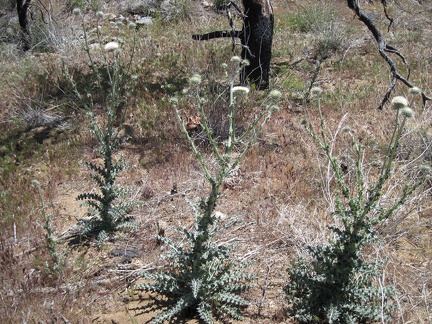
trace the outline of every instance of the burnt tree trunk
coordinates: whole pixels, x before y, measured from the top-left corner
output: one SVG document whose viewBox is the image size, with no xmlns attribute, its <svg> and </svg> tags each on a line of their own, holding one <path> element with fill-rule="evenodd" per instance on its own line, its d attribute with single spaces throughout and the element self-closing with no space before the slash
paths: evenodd
<svg viewBox="0 0 432 324">
<path fill-rule="evenodd" d="M 244 69 L 240 77 L 241 84 L 243 84 L 248 80 L 256 85 L 258 89 L 267 89 L 269 85 L 269 73 L 271 57 L 274 23 L 273 9 L 269 0 L 242 0 L 244 9 L 244 24 L 241 31 L 217 31 L 205 34 L 191 35 L 194 40 L 206 40 L 223 37 L 240 38 L 242 47 L 242 58 L 249 60 L 250 64 Z"/>
<path fill-rule="evenodd" d="M 267 89 L 269 85 L 269 74 L 274 24 L 273 10 L 269 0 L 243 0 L 245 18 L 243 29 L 240 35 L 241 42 L 244 46 L 242 52 L 242 58 L 248 59 L 250 63 L 245 69 L 244 73 L 241 78 L 242 84 L 247 79 L 256 84 L 259 89 Z"/>
<path fill-rule="evenodd" d="M 31 40 L 29 23 L 28 16 L 28 10 L 31 0 L 17 0 L 17 10 L 22 36 L 23 46 L 23 50 L 26 51 L 30 49 L 31 45 Z"/>
</svg>

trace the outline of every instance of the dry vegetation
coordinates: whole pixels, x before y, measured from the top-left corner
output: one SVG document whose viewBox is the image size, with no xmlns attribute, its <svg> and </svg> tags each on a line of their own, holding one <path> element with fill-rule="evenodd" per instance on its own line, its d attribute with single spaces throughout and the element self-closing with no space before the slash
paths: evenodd
<svg viewBox="0 0 432 324">
<path fill-rule="evenodd" d="M 0 10 L 0 35 L 7 31 L 0 46 L 0 164 L 0 316 L 4 323 L 35 322 L 110 323 L 145 322 L 153 315 L 144 308 L 149 297 L 134 290 L 139 271 L 164 268 L 163 247 L 156 239 L 156 234 L 174 235 L 169 226 L 191 227 L 193 217 L 185 198 L 195 201 L 209 190 L 198 163 L 181 131 L 168 98 L 181 93 L 193 73 L 201 73 L 211 121 L 223 137 L 226 101 L 219 95 L 228 86 L 220 63 L 229 63 L 232 53 L 228 38 L 209 42 L 193 42 L 190 35 L 228 27 L 226 17 L 194 0 L 180 0 L 181 9 L 174 14 L 167 9 L 154 13 L 153 24 L 136 29 L 119 28 L 106 17 L 111 13 L 133 19 L 129 9 L 139 7 L 132 1 L 66 1 L 68 5 L 42 0 L 52 17 L 52 26 L 41 26 L 51 31 L 49 43 L 26 53 L 17 50 L 18 32 L 13 10 Z M 327 163 L 301 125 L 304 118 L 318 126 L 319 120 L 314 102 L 304 102 L 302 94 L 309 86 L 315 70 L 314 58 L 322 51 L 329 51 L 314 84 L 323 88 L 323 110 L 328 129 L 334 132 L 346 114 L 345 124 L 350 126 L 365 149 L 364 166 L 373 182 L 375 166 L 382 156 L 392 130 L 393 112 L 387 105 L 382 111 L 376 109 L 389 85 L 388 67 L 378 54 L 375 43 L 364 26 L 354 18 L 344 1 L 291 1 L 273 0 L 275 23 L 272 71 L 270 88 L 281 90 L 283 97 L 279 111 L 273 115 L 256 144 L 247 154 L 236 174 L 228 180 L 216 210 L 227 217 L 241 219 L 241 224 L 225 232 L 218 242 L 239 242 L 235 255 L 241 259 L 254 261 L 250 271 L 257 275 L 256 286 L 245 296 L 250 302 L 244 323 L 290 323 L 284 309 L 287 305 L 283 292 L 291 262 L 304 253 L 304 245 L 325 243 L 334 204 Z M 90 120 L 83 110 L 91 98 L 78 96 L 65 71 L 74 77 L 81 92 L 90 91 L 94 82 L 83 46 L 81 21 L 70 9 L 80 5 L 89 31 L 98 26 L 95 10 L 102 10 L 106 16 L 99 24 L 106 41 L 119 37 L 123 40 L 121 56 L 134 58 L 130 74 L 138 79 L 136 86 L 122 93 L 127 99 L 124 132 L 131 137 L 118 153 L 133 166 L 121 173 L 117 182 L 136 189 L 132 198 L 141 202 L 130 214 L 139 222 L 139 228 L 115 234 L 99 249 L 94 242 L 72 245 L 61 241 L 56 247 L 62 258 L 60 271 L 53 271 L 42 224 L 47 213 L 51 215 L 54 235 L 59 238 L 85 216 L 86 211 L 76 199 L 79 193 L 95 190 L 82 161 L 98 162 L 100 158 L 93 150 L 97 144 L 89 130 Z M 385 261 L 381 283 L 395 286 L 397 291 L 393 321 L 399 323 L 428 323 L 432 321 L 432 237 L 431 178 L 379 230 L 381 242 L 368 248 L 366 257 Z M 389 32 L 380 2 L 360 1 L 364 10 L 374 16 L 385 37 L 405 55 L 411 66 L 411 81 L 428 94 L 432 93 L 432 32 L 430 22 L 432 7 L 430 1 L 388 1 L 395 22 Z M 410 100 L 415 116 L 408 124 L 398 151 L 396 169 L 385 192 L 384 203 L 395 197 L 405 182 L 418 176 L 417 167 L 432 164 L 432 102 L 423 107 L 420 98 L 412 96 L 402 84 L 398 84 L 394 95 L 404 95 Z M 252 90 L 242 115 L 243 124 L 253 117 L 267 93 Z M 336 147 L 337 155 L 349 165 L 350 140 L 339 134 Z M 41 209 L 37 188 L 31 182 L 35 179 L 41 184 L 45 209 Z M 130 259 L 112 252 L 130 249 L 139 254 Z M 298 25 L 307 18 L 299 14 L 314 16 L 315 26 Z M 197 143 L 212 158 L 206 142 L 197 134 Z M 102 114 L 96 97 L 91 97 L 95 115 Z M 184 117 L 196 114 L 193 106 L 183 106 Z M 91 38 L 91 48 L 97 57 L 100 46 Z M 133 35 L 137 36 L 134 50 Z"/>
</svg>

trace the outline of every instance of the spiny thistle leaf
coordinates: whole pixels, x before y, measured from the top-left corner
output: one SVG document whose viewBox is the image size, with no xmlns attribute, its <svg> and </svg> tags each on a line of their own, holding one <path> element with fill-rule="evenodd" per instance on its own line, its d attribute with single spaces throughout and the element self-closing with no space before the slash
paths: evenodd
<svg viewBox="0 0 432 324">
<path fill-rule="evenodd" d="M 197 279 L 193 278 L 191 281 L 190 286 L 191 286 L 192 294 L 194 298 L 198 298 L 199 291 L 202 284 L 202 280 Z"/>
<path fill-rule="evenodd" d="M 78 195 L 76 199 L 79 200 L 89 200 L 89 199 L 101 202 L 103 202 L 103 198 L 104 199 L 101 195 L 90 193 L 86 193 Z"/>
<path fill-rule="evenodd" d="M 222 304 L 229 304 L 237 306 L 243 306 L 248 304 L 248 303 L 245 299 L 241 297 L 236 294 L 234 294 L 226 292 L 224 292 L 217 294 L 214 298 Z"/>
<path fill-rule="evenodd" d="M 197 308 L 197 311 L 199 315 L 199 316 L 205 323 L 210 324 L 213 322 L 212 318 L 211 309 L 211 305 L 205 302 L 200 302 Z"/>
<path fill-rule="evenodd" d="M 104 169 L 90 162 L 84 162 L 84 163 L 90 170 L 94 171 L 104 177 L 106 177 L 107 173 L 106 174 L 106 169 Z"/>
<path fill-rule="evenodd" d="M 188 296 L 183 296 L 185 297 L 180 298 L 174 306 L 163 312 L 157 315 L 152 319 L 152 323 L 155 324 L 163 323 L 172 319 L 182 311 L 187 308 L 190 304 L 192 299 Z"/>
</svg>

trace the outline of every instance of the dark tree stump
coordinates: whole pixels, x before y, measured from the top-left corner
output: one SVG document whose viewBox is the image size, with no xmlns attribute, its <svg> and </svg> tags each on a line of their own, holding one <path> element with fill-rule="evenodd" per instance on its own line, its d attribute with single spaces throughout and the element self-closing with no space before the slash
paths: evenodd
<svg viewBox="0 0 432 324">
<path fill-rule="evenodd" d="M 22 35 L 23 46 L 22 46 L 24 51 L 26 51 L 30 49 L 31 45 L 31 40 L 29 24 L 28 15 L 28 9 L 30 5 L 31 0 L 17 0 L 17 12 Z"/>
<path fill-rule="evenodd" d="M 243 84 L 248 80 L 256 85 L 258 89 L 267 89 L 269 85 L 269 75 L 274 24 L 274 20 L 273 9 L 269 0 L 242 0 L 244 9 L 244 24 L 241 31 L 217 31 L 204 34 L 191 35 L 194 40 L 206 40 L 223 37 L 240 38 L 242 47 L 242 58 L 249 60 L 250 64 L 244 69 L 240 77 L 241 84 Z"/>
<path fill-rule="evenodd" d="M 244 75 L 242 75 L 241 82 L 243 83 L 248 79 L 260 89 L 267 89 L 269 85 L 269 75 L 273 34 L 274 22 L 273 10 L 269 0 L 243 0 L 245 18 L 243 30 L 240 34 L 241 43 L 245 46 L 242 51 L 242 58 L 250 60 L 250 65 L 245 67 Z"/>
</svg>

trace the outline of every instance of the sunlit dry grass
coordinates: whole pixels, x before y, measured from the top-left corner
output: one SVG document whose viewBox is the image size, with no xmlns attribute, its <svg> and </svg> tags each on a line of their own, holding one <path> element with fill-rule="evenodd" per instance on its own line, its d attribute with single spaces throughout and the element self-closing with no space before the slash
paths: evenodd
<svg viewBox="0 0 432 324">
<path fill-rule="evenodd" d="M 190 74 L 197 72 L 202 74 L 204 91 L 209 97 L 207 105 L 217 127 L 223 128 L 224 97 L 216 99 L 226 86 L 221 63 L 228 63 L 232 55 L 230 39 L 196 43 L 191 40 L 190 34 L 228 28 L 226 17 L 197 6 L 191 18 L 169 23 L 155 21 L 152 26 L 117 34 L 107 20 L 103 25 L 103 32 L 124 38 L 123 56 L 128 58 L 132 51 L 132 36 L 136 32 L 133 72 L 138 78 L 137 86 L 128 93 L 132 98 L 126 116 L 127 131 L 131 139 L 120 152 L 133 166 L 118 178 L 124 185 L 137 187 L 135 196 L 143 202 L 133 213 L 141 222 L 140 229 L 120 236 L 99 252 L 94 246 L 70 247 L 64 244 L 58 244 L 67 260 L 64 272 L 59 278 L 46 274 L 44 262 L 49 256 L 43 248 L 43 232 L 36 222 L 42 220 L 36 192 L 30 181 L 38 178 L 44 189 L 44 198 L 54 217 L 55 232 L 59 235 L 86 214 L 74 200 L 76 194 L 90 185 L 78 162 L 94 158 L 95 141 L 91 138 L 81 102 L 76 100 L 62 68 L 62 60 L 80 81 L 83 94 L 89 85 L 89 62 L 81 50 L 83 45 L 77 17 L 64 16 L 78 36 L 58 53 L 20 56 L 14 51 L 1 51 L 0 125 L 8 130 L 0 135 L 0 199 L 1 225 L 0 264 L 1 298 L 0 315 L 11 322 L 89 319 L 100 313 L 128 307 L 123 301 L 136 298 L 127 288 L 134 280 L 134 269 L 158 267 L 165 263 L 159 257 L 161 247 L 153 236 L 163 227 L 170 236 L 169 226 L 189 227 L 193 218 L 185 199 L 203 198 L 208 187 L 203 180 L 200 167 L 182 136 L 169 100 L 187 87 Z M 218 240 L 239 242 L 238 257 L 256 261 L 250 270 L 260 277 L 249 298 L 251 302 L 246 323 L 290 321 L 284 315 L 285 302 L 282 290 L 288 280 L 286 270 L 296 257 L 303 254 L 305 244 L 321 244 L 326 241 L 327 227 L 332 221 L 326 162 L 300 124 L 304 118 L 317 125 L 318 119 L 314 104 L 303 101 L 303 93 L 308 87 L 315 68 L 313 58 L 307 53 L 314 53 L 314 34 L 296 31 L 288 20 L 298 7 L 294 2 L 275 1 L 275 32 L 271 87 L 284 93 L 280 111 L 275 114 L 241 165 L 235 179 L 225 187 L 217 211 L 239 219 L 243 222 Z M 341 1 L 334 5 L 340 10 L 347 39 L 345 44 L 324 62 L 315 84 L 323 88 L 323 112 L 329 130 L 336 130 L 343 116 L 366 150 L 365 159 L 370 170 L 382 154 L 391 131 L 393 112 L 387 107 L 382 111 L 375 110 L 389 84 L 388 68 L 377 53 L 376 46 L 365 28 L 352 15 Z M 380 229 L 383 242 L 373 249 L 370 256 L 387 261 L 382 281 L 395 285 L 399 292 L 396 302 L 395 322 L 426 322 L 430 319 L 431 235 L 430 179 L 421 192 Z M 392 11 L 399 15 L 391 32 L 384 35 L 405 54 L 412 67 L 411 81 L 427 92 L 431 91 L 432 48 L 426 11 L 413 14 L 396 7 Z M 431 163 L 430 101 L 424 109 L 417 97 L 413 106 L 416 116 L 408 125 L 398 156 L 400 165 L 388 190 L 389 198 L 408 179 L 418 176 L 413 167 Z M 22 120 L 22 109 L 35 102 L 46 104 L 40 107 L 68 118 L 69 127 L 39 144 Z M 109 255 L 112 248 L 135 247 L 143 254 L 128 265 Z M 243 116 L 245 122 L 254 115 L 266 94 L 252 91 Z M 336 141 L 342 157 L 349 149 L 349 140 L 341 135 Z M 380 3 L 364 3 L 365 10 L 381 13 Z M 90 12 L 85 16 L 89 29 L 97 26 L 94 14 Z M 399 83 L 395 93 L 411 98 L 407 89 Z M 194 105 L 183 108 L 184 116 L 194 113 Z M 403 1 L 404 8 L 411 8 L 411 2 Z M 385 31 L 387 23 L 382 21 L 379 26 Z M 207 146 L 204 141 L 200 146 L 205 152 Z"/>
</svg>

